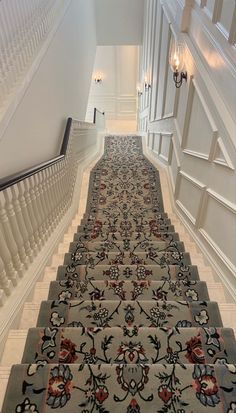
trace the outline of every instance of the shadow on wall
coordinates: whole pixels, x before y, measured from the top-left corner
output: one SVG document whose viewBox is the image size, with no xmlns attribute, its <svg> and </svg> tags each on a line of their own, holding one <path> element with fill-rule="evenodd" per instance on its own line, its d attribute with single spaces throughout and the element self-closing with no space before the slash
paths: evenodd
<svg viewBox="0 0 236 413">
<path fill-rule="evenodd" d="M 109 133 L 137 133 L 137 124 L 136 120 L 107 120 L 106 123 L 106 131 Z"/>
</svg>

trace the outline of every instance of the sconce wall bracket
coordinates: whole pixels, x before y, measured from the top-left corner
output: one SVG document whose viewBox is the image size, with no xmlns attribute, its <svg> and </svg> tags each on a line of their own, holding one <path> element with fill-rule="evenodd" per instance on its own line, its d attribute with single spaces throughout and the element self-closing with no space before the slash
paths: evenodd
<svg viewBox="0 0 236 413">
<path fill-rule="evenodd" d="M 102 78 L 100 77 L 96 78 L 96 76 L 94 79 L 95 83 L 102 83 Z"/>
<path fill-rule="evenodd" d="M 175 85 L 176 88 L 180 88 L 183 82 L 183 80 L 184 78 L 186 82 L 187 80 L 187 72 L 183 72 L 175 71 L 173 74 L 173 78 Z"/>
</svg>

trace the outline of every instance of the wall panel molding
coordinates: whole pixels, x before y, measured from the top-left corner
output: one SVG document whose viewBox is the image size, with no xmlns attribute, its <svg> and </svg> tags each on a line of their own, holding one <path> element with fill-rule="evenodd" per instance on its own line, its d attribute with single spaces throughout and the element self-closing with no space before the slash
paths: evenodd
<svg viewBox="0 0 236 413">
<path fill-rule="evenodd" d="M 198 84 L 195 79 L 191 79 L 191 82 L 189 88 L 189 93 L 188 97 L 186 115 L 184 125 L 184 129 L 181 146 L 183 150 L 183 152 L 191 156 L 194 156 L 206 160 L 210 160 L 211 156 L 211 149 L 218 136 L 218 129 L 204 97 Z M 195 102 L 195 106 L 200 104 L 199 110 L 201 111 L 198 116 L 205 116 L 205 120 L 208 124 L 210 128 L 211 132 L 211 136 L 208 137 L 208 150 L 204 153 L 195 149 L 191 148 L 190 136 L 195 133 L 195 130 L 191 131 L 191 121 L 197 114 L 193 110 L 194 101 Z M 205 138 L 205 144 L 207 150 L 207 142 Z M 202 133 L 201 129 L 198 133 Z M 204 120 L 204 118 L 202 118 L 202 123 Z M 204 132 L 206 133 L 207 128 Z M 201 119 L 198 120 L 201 121 Z"/>
<path fill-rule="evenodd" d="M 235 168 L 232 162 L 227 150 L 221 137 L 219 137 L 215 142 L 212 153 L 212 161 L 216 164 L 227 167 L 230 169 L 235 170 Z"/>
<path fill-rule="evenodd" d="M 199 227 L 202 214 L 202 209 L 204 204 L 204 200 L 206 189 L 206 185 L 204 184 L 194 177 L 191 176 L 182 170 L 179 170 L 178 177 L 178 185 L 176 185 L 176 193 L 175 191 L 176 204 L 180 207 L 184 214 L 185 214 L 195 227 Z M 194 191 L 188 195 L 196 198 L 195 206 L 198 202 L 198 206 L 194 215 L 189 210 L 185 204 L 180 199 L 179 200 L 182 181 L 182 179 L 184 179 L 188 182 L 199 191 Z M 198 199 L 197 196 L 197 192 L 199 193 Z"/>
</svg>

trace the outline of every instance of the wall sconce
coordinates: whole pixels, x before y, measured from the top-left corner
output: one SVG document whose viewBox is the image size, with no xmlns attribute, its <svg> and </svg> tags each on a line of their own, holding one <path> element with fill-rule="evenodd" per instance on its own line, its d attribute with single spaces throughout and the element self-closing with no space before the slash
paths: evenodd
<svg viewBox="0 0 236 413">
<path fill-rule="evenodd" d="M 184 46 L 181 44 L 177 44 L 175 40 L 173 39 L 172 39 L 170 47 L 169 56 L 169 62 L 171 69 L 173 72 L 173 78 L 175 85 L 176 88 L 180 88 L 183 82 L 184 78 L 187 82 L 187 72 L 183 71 L 184 65 Z"/>
<path fill-rule="evenodd" d="M 143 93 L 142 93 L 140 85 L 137 85 L 137 91 L 138 97 L 141 97 Z"/>
<path fill-rule="evenodd" d="M 151 88 L 151 84 L 149 83 L 147 75 L 146 77 L 145 75 L 144 82 L 145 91 L 147 91 Z"/>
<path fill-rule="evenodd" d="M 99 84 L 102 83 L 103 79 L 102 80 L 102 75 L 100 74 L 96 74 L 94 77 L 94 78 L 95 83 Z"/>
</svg>

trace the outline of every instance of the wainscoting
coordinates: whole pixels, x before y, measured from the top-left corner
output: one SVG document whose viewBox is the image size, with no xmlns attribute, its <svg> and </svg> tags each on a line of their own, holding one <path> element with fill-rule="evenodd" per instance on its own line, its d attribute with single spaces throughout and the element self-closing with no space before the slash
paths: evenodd
<svg viewBox="0 0 236 413">
<path fill-rule="evenodd" d="M 148 147 L 161 163 L 167 165 L 168 173 L 175 201 L 176 210 L 197 243 L 236 301 L 236 259 L 235 255 L 236 235 L 236 140 L 235 97 L 233 102 L 231 93 L 235 93 L 236 66 L 233 27 L 236 23 L 236 16 L 231 13 L 232 23 L 228 24 L 230 15 L 223 4 L 221 11 L 216 9 L 218 2 L 186 1 L 187 2 L 161 0 L 157 1 L 149 0 L 147 4 L 144 44 L 140 68 L 140 83 L 147 74 L 152 87 L 143 93 L 139 100 L 139 130 L 146 134 Z M 172 37 L 180 38 L 185 47 L 186 69 L 189 77 L 179 90 L 175 88 L 168 60 L 170 41 Z M 222 20 L 229 30 L 222 30 Z M 201 23 L 196 26 L 200 18 Z"/>
</svg>

